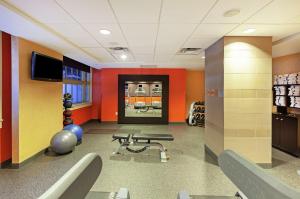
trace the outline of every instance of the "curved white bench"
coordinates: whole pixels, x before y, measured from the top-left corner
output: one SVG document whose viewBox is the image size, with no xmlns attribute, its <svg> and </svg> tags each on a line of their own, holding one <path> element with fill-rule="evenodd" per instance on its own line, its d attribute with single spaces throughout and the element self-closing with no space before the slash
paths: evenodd
<svg viewBox="0 0 300 199">
<path fill-rule="evenodd" d="M 129 199 L 129 193 L 126 188 L 122 188 L 117 192 L 108 193 L 98 192 L 90 192 L 90 190 L 94 184 L 98 177 L 101 171 L 102 167 L 102 160 L 100 156 L 95 153 L 90 153 L 86 155 L 69 170 L 54 184 L 42 195 L 38 198 L 41 199 L 82 199 L 86 198 L 93 199 L 91 198 L 103 199 L 112 198 L 125 199 Z"/>
</svg>

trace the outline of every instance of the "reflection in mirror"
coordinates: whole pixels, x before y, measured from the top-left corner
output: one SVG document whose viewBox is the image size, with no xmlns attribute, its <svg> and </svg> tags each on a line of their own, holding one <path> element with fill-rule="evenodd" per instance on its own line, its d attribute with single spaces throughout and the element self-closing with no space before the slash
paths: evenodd
<svg viewBox="0 0 300 199">
<path fill-rule="evenodd" d="M 125 117 L 162 117 L 162 82 L 158 81 L 152 82 L 138 82 L 126 81 L 125 84 Z"/>
</svg>

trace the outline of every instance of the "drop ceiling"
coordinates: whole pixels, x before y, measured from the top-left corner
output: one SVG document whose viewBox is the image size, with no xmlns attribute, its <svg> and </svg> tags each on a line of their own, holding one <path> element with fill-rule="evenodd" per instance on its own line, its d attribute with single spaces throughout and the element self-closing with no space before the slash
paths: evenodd
<svg viewBox="0 0 300 199">
<path fill-rule="evenodd" d="M 6 0 L 0 2 L 0 30 L 25 38 L 49 47 L 75 59 L 98 68 L 113 67 L 138 67 L 142 65 L 155 65 L 162 67 L 200 69 L 204 68 L 204 50 L 223 36 L 272 36 L 274 42 L 273 55 L 278 56 L 293 52 L 300 52 L 300 45 L 295 45 L 295 37 L 300 38 L 300 15 L 300 0 L 42 0 Z M 112 47 L 126 47 L 130 50 L 126 60 L 121 60 L 108 49 Z M 203 48 L 199 55 L 178 55 L 177 52 L 182 48 Z M 240 9 L 240 14 L 230 17 L 223 17 L 224 13 L 231 9 Z M 110 30 L 111 35 L 103 35 L 99 33 L 100 29 Z M 245 34 L 244 30 L 255 27 L 255 33 Z"/>
</svg>

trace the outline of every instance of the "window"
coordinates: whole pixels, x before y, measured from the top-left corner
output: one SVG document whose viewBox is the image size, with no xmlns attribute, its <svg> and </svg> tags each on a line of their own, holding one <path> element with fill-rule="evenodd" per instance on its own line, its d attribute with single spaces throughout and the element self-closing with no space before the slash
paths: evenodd
<svg viewBox="0 0 300 199">
<path fill-rule="evenodd" d="M 91 95 L 90 82 L 91 76 L 90 72 L 86 72 L 82 70 L 76 68 L 65 66 L 64 65 L 63 74 L 63 94 L 68 93 L 72 94 L 72 100 L 73 104 L 87 103 L 91 101 Z"/>
</svg>

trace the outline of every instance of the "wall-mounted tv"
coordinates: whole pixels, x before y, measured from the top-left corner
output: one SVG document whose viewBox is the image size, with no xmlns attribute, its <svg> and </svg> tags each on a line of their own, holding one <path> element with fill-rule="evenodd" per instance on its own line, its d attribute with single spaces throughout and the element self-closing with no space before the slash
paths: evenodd
<svg viewBox="0 0 300 199">
<path fill-rule="evenodd" d="M 63 78 L 63 65 L 62 61 L 45 55 L 36 52 L 32 52 L 31 67 L 31 79 L 36 80 L 46 81 L 61 82 Z"/>
</svg>

